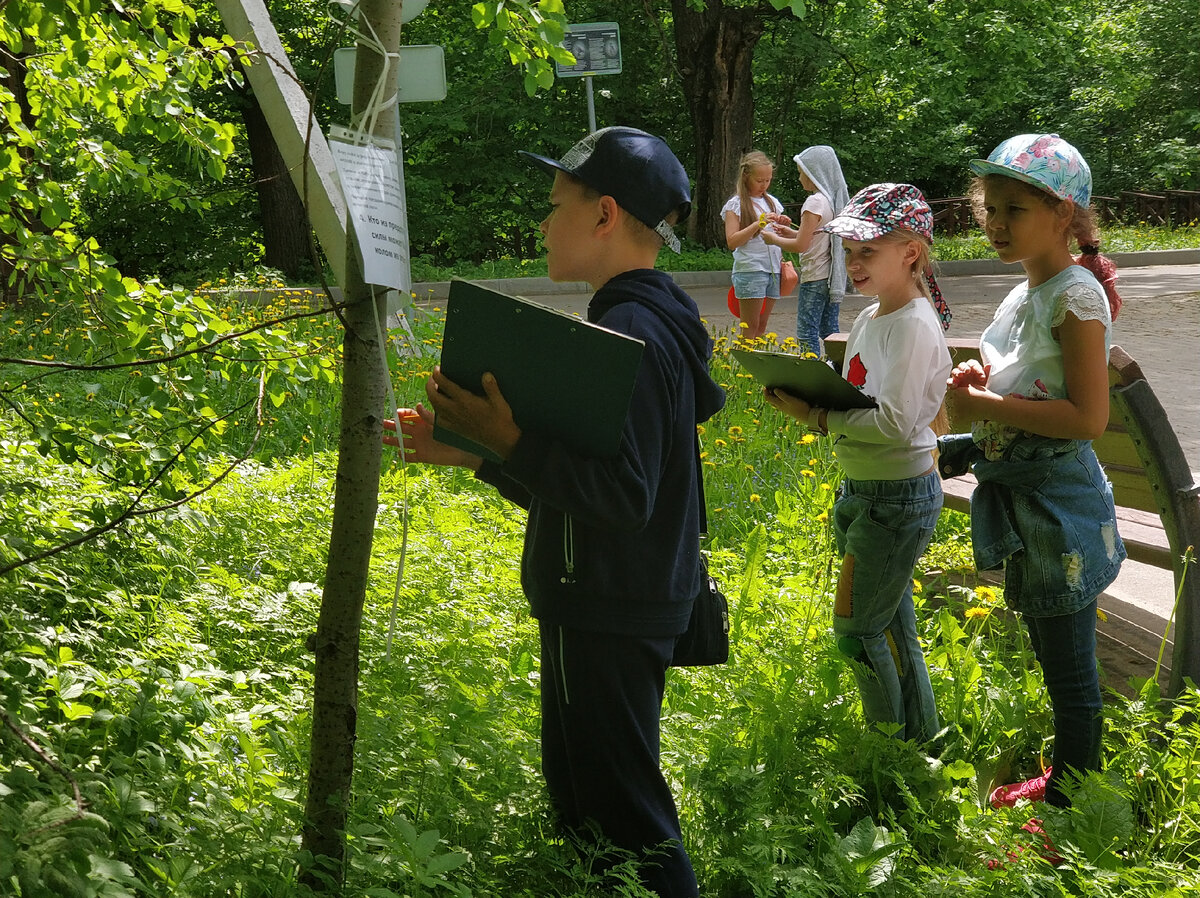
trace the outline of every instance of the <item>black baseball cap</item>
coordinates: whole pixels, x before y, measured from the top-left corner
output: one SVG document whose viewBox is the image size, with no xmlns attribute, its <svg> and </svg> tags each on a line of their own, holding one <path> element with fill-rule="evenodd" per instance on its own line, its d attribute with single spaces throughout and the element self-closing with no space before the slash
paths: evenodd
<svg viewBox="0 0 1200 898">
<path fill-rule="evenodd" d="M 663 139 L 631 127 L 615 126 L 596 130 L 580 141 L 558 161 L 526 151 L 518 151 L 549 174 L 560 170 L 604 195 L 612 196 L 620 206 L 658 234 L 673 251 L 680 252 L 680 242 L 666 218 L 672 213 L 677 213 L 677 222 L 686 219 L 691 210 L 690 188 L 686 171 Z"/>
</svg>

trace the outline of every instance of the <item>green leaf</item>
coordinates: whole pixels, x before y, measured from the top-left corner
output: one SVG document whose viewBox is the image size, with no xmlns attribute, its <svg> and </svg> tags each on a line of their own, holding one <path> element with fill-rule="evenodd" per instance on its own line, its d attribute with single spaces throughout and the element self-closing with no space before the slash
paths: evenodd
<svg viewBox="0 0 1200 898">
<path fill-rule="evenodd" d="M 476 3 L 471 8 L 471 15 L 472 21 L 476 29 L 482 29 L 488 27 L 493 21 L 495 14 L 495 6 L 493 2 L 487 2 L 483 3 Z"/>
<path fill-rule="evenodd" d="M 461 852 L 449 852 L 431 858 L 426 867 L 426 873 L 431 876 L 440 876 L 465 864 L 470 859 L 468 854 Z"/>
</svg>

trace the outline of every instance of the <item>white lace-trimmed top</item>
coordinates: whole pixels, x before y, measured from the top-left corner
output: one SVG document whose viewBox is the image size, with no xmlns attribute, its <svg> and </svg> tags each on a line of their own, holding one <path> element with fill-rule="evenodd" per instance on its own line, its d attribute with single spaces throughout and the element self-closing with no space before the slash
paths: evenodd
<svg viewBox="0 0 1200 898">
<path fill-rule="evenodd" d="M 1067 399 L 1062 351 L 1054 332 L 1069 312 L 1080 320 L 1104 321 L 1106 358 L 1111 345 L 1112 322 L 1105 290 L 1090 271 L 1078 265 L 1072 265 L 1035 288 L 1030 288 L 1027 281 L 1014 288 L 1002 302 L 981 338 L 981 360 L 985 366 L 991 365 L 987 388 L 998 395 L 1016 395 L 1036 399 Z M 1010 443 L 1022 433 L 1019 429 L 987 421 L 974 423 L 972 431 L 975 441 L 990 459 L 1000 458 Z"/>
</svg>

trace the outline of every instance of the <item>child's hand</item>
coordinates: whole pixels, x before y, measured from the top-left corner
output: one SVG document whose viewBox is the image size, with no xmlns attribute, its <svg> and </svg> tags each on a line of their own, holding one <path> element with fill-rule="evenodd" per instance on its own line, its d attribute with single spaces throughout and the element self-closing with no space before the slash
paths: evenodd
<svg viewBox="0 0 1200 898">
<path fill-rule="evenodd" d="M 488 448 L 505 460 L 510 456 L 522 433 L 513 418 L 511 409 L 501 393 L 495 378 L 490 372 L 484 374 L 481 381 L 486 395 L 481 397 L 461 387 L 442 374 L 440 366 L 436 366 L 431 377 L 426 383 L 426 393 L 442 425 L 448 429 Z"/>
<path fill-rule="evenodd" d="M 954 388 L 976 387 L 982 389 L 986 388 L 990 372 L 990 366 L 984 366 L 975 358 L 956 366 L 951 373 L 947 381 L 948 386 Z"/>
<path fill-rule="evenodd" d="M 952 376 L 946 393 L 945 402 L 948 415 L 957 422 L 969 422 L 990 419 L 989 409 L 994 410 L 994 403 L 1001 398 L 984 387 L 969 383 L 964 383 L 960 386 L 954 385 Z"/>
<path fill-rule="evenodd" d="M 801 421 L 806 423 L 812 406 L 800 398 L 780 388 L 770 388 L 764 387 L 763 395 L 766 402 L 773 407 Z"/>
<path fill-rule="evenodd" d="M 446 466 L 456 466 L 477 469 L 483 460 L 479 457 L 433 439 L 434 413 L 419 402 L 416 408 L 398 409 L 400 428 L 404 443 L 403 449 L 405 461 Z M 388 419 L 383 422 L 384 432 L 382 439 L 385 445 L 400 447 L 401 442 L 394 434 L 396 430 L 396 421 Z"/>
</svg>

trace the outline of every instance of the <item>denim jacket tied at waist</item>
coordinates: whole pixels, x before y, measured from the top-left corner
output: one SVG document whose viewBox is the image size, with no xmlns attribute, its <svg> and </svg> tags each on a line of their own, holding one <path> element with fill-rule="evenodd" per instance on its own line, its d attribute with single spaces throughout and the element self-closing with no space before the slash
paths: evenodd
<svg viewBox="0 0 1200 898">
<path fill-rule="evenodd" d="M 939 439 L 939 468 L 943 477 L 958 476 L 971 467 L 979 483 L 971 497 L 971 524 L 974 559 L 978 570 L 1005 569 L 1006 602 L 1016 610 L 1037 617 L 1072 613 L 1089 604 L 1115 578 L 1126 552 L 1117 531 L 1112 490 L 1089 442 L 1028 435 L 1014 441 L 1002 460 L 988 461 L 968 434 L 957 434 Z"/>
</svg>

